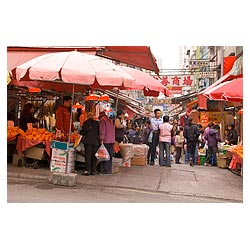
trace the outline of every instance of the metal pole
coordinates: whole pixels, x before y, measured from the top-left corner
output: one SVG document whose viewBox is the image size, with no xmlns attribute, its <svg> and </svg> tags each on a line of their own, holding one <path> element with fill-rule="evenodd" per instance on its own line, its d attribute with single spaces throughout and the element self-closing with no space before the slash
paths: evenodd
<svg viewBox="0 0 250 250">
<path fill-rule="evenodd" d="M 224 46 L 221 46 L 222 53 L 221 54 L 221 78 L 224 74 L 224 68 L 223 70 L 224 66 Z"/>
<path fill-rule="evenodd" d="M 68 171 L 68 159 L 69 149 L 70 141 L 70 137 L 72 126 L 73 115 L 72 108 L 74 104 L 74 97 L 75 85 L 73 82 L 72 93 L 72 99 L 71 106 L 70 119 L 70 123 L 69 132 L 67 146 L 67 157 L 66 166 L 65 170 L 67 174 Z"/>
<path fill-rule="evenodd" d="M 115 109 L 116 111 L 116 118 L 117 116 L 117 111 L 118 105 L 118 101 L 119 89 L 117 90 L 116 101 Z"/>
</svg>

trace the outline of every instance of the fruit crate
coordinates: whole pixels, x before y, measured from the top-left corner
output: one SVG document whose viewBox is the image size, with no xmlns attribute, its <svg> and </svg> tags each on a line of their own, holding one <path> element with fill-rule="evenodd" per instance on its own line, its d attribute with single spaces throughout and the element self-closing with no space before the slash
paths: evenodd
<svg viewBox="0 0 250 250">
<path fill-rule="evenodd" d="M 224 154 L 217 154 L 217 166 L 220 168 L 227 168 L 228 167 L 227 164 L 227 156 L 226 158 Z"/>
</svg>

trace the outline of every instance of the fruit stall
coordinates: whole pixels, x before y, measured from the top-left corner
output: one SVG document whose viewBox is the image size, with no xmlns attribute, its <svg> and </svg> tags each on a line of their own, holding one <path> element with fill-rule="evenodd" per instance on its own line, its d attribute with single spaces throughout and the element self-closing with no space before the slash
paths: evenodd
<svg viewBox="0 0 250 250">
<path fill-rule="evenodd" d="M 243 176 L 243 145 L 239 145 L 241 144 L 237 145 L 233 145 L 227 148 L 226 151 L 226 155 L 230 161 L 229 165 L 229 169 L 233 172 L 239 175 Z"/>
</svg>

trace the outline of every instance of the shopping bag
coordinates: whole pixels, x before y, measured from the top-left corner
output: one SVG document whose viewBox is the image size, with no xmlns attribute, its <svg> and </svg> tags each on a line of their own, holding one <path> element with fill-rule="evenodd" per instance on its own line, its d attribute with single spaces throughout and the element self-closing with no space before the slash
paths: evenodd
<svg viewBox="0 0 250 250">
<path fill-rule="evenodd" d="M 110 160 L 110 156 L 109 153 L 106 148 L 102 143 L 101 145 L 97 151 L 95 155 L 98 160 L 101 161 L 108 161 Z"/>
</svg>

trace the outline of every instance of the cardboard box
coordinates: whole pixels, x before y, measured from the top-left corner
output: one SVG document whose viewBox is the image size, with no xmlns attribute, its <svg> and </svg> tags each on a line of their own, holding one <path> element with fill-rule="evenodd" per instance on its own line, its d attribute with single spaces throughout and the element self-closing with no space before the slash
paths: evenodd
<svg viewBox="0 0 250 250">
<path fill-rule="evenodd" d="M 134 166 L 146 166 L 147 164 L 147 158 L 145 157 L 133 157 L 131 160 L 131 165 Z"/>
<path fill-rule="evenodd" d="M 67 173 L 71 173 L 74 172 L 75 166 L 75 161 L 73 162 L 67 162 L 51 160 L 50 165 L 50 171 L 54 172 L 65 173 L 66 173 L 66 166 L 67 168 Z"/>
<path fill-rule="evenodd" d="M 122 166 L 125 167 L 131 167 L 131 159 L 129 159 L 127 160 L 122 162 Z"/>
<path fill-rule="evenodd" d="M 119 167 L 122 166 L 122 159 L 120 158 L 113 158 L 112 161 L 112 174 L 119 172 Z"/>
<path fill-rule="evenodd" d="M 24 157 L 22 156 L 17 154 L 13 154 L 13 158 L 12 165 L 17 166 L 18 165 L 18 161 L 21 160 L 23 163 L 24 161 Z"/>
<path fill-rule="evenodd" d="M 52 148 L 52 154 L 50 164 L 50 171 L 54 172 L 65 173 L 66 171 L 66 166 L 67 168 L 67 173 L 69 173 L 74 172 L 76 156 L 76 152 L 75 152 L 74 148 L 70 148 L 69 151 L 64 150 L 56 148 Z"/>
<path fill-rule="evenodd" d="M 51 142 L 51 148 L 55 148 L 63 150 L 67 150 L 67 147 L 68 143 L 66 142 L 64 142 L 53 140 Z M 73 143 L 70 143 L 69 146 L 69 148 L 73 148 L 74 147 Z"/>
<path fill-rule="evenodd" d="M 145 144 L 133 144 L 134 153 L 134 157 L 145 157 L 147 156 L 149 147 Z"/>
<path fill-rule="evenodd" d="M 56 148 L 52 148 L 52 153 L 51 160 L 62 161 L 66 162 L 68 160 L 68 162 L 71 162 L 76 160 L 76 153 L 74 149 L 75 148 L 70 148 L 68 152 L 65 150 L 58 149 Z M 68 158 L 67 157 L 68 155 Z"/>
<path fill-rule="evenodd" d="M 33 146 L 34 147 L 27 148 L 24 152 L 25 157 L 34 159 L 38 160 L 42 160 L 44 152 L 44 148 L 43 147 L 39 147 Z"/>
</svg>

